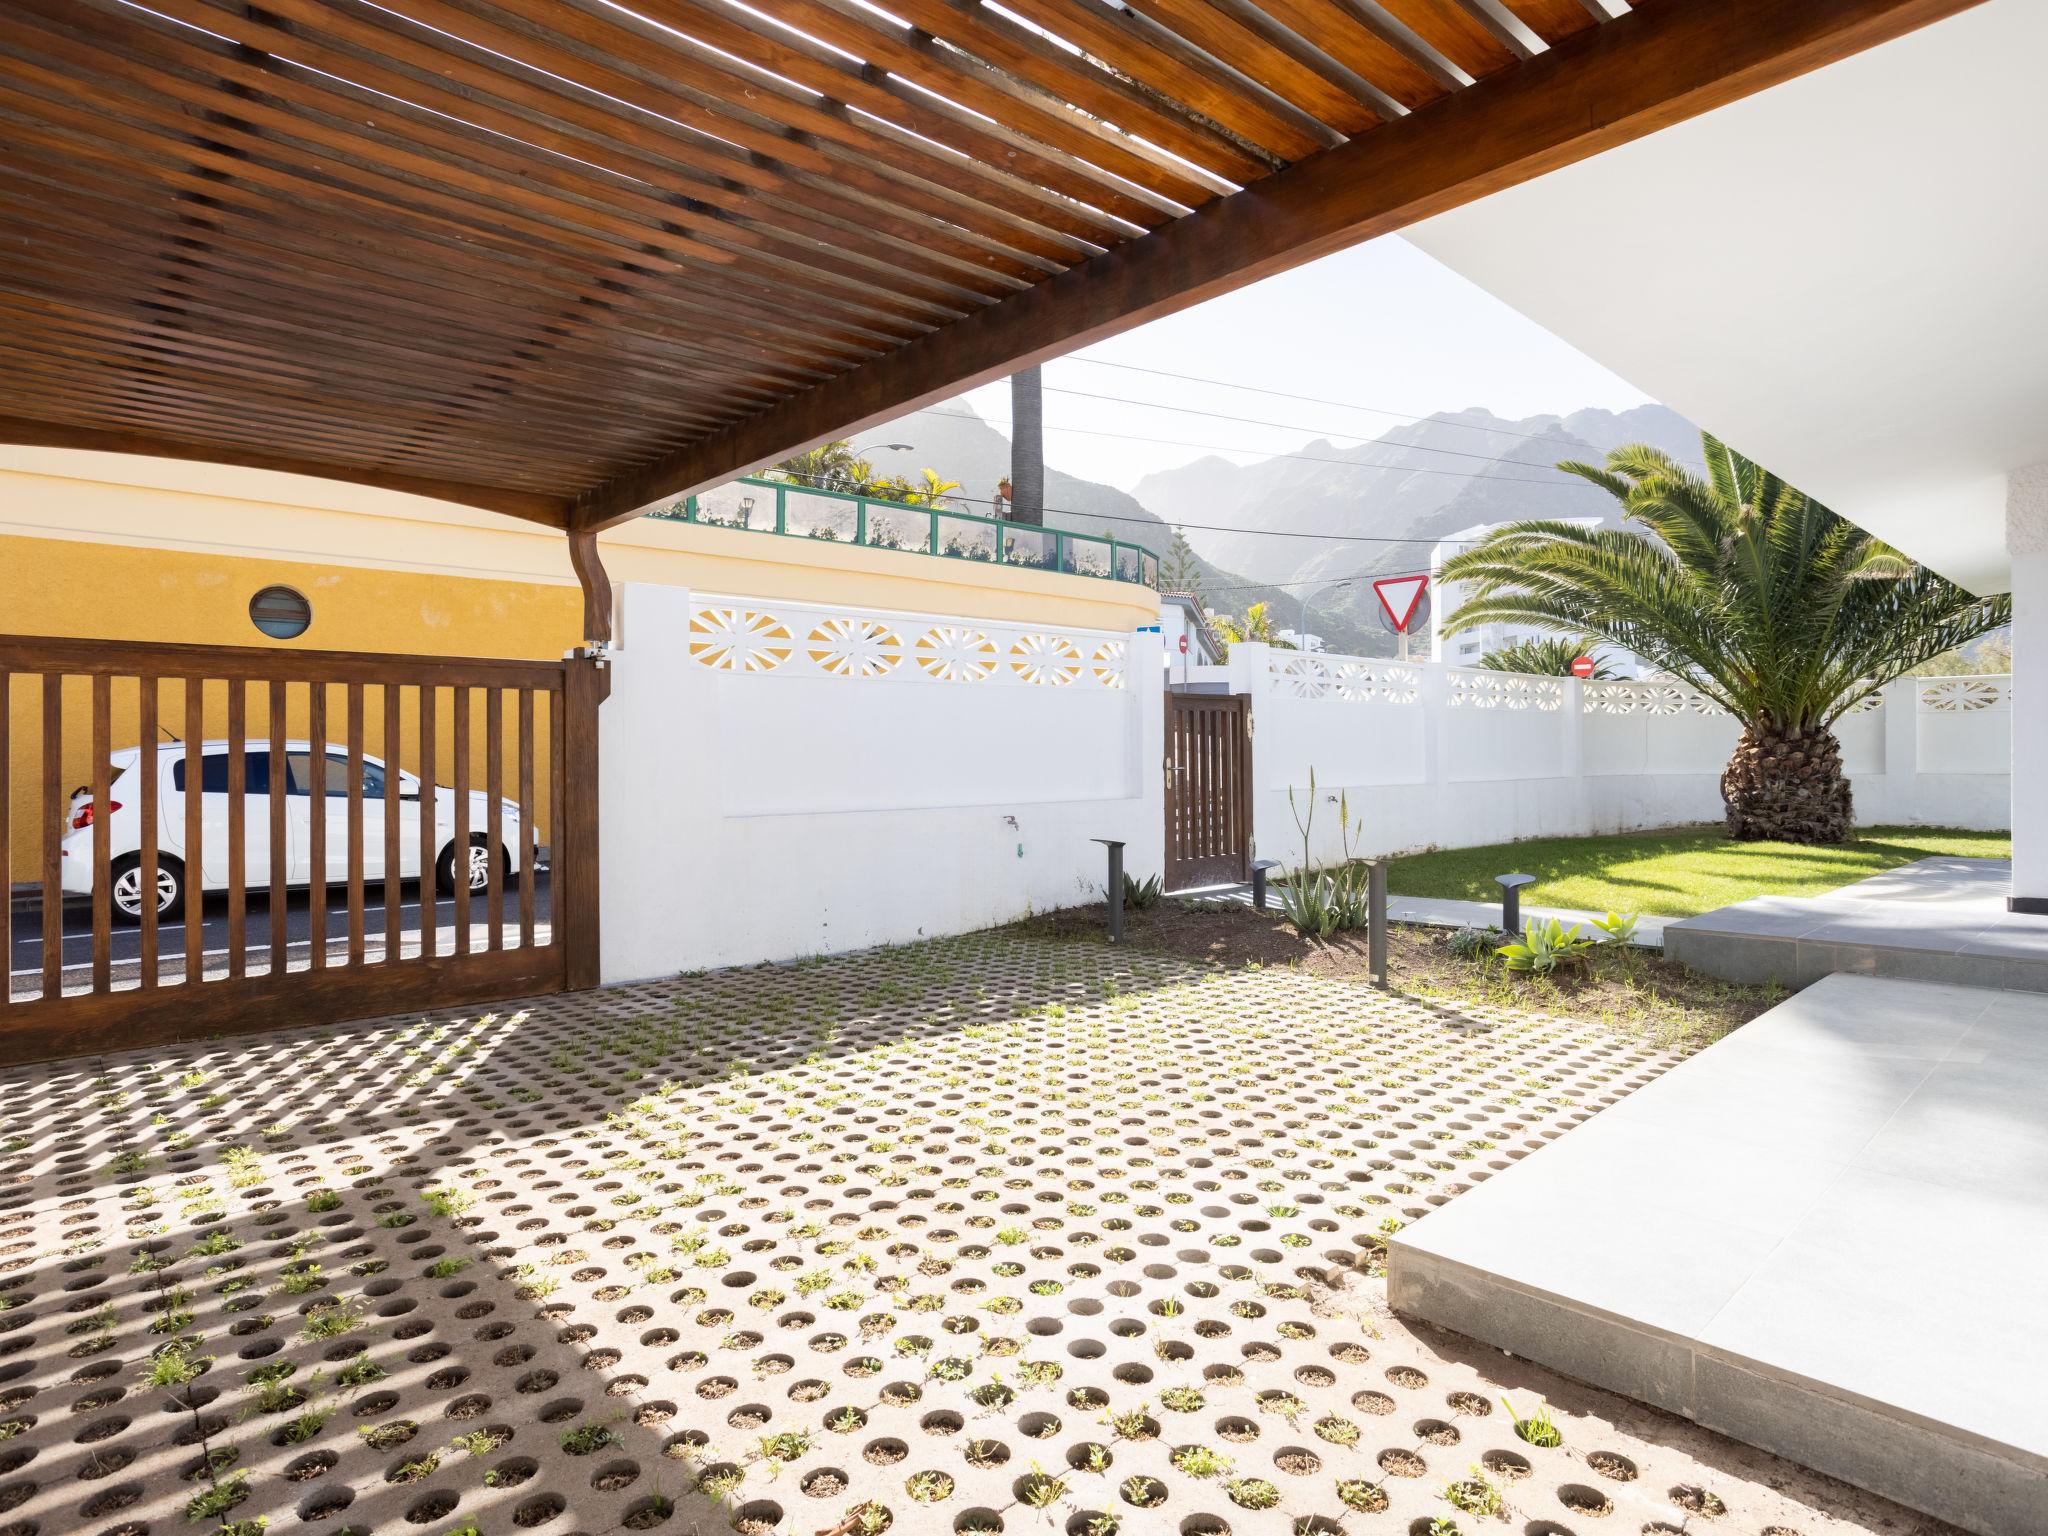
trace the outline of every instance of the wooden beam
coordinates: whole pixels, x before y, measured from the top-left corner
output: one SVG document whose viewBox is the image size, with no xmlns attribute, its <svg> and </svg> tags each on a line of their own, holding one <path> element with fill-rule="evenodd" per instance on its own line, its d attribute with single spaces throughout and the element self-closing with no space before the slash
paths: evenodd
<svg viewBox="0 0 2048 1536">
<path fill-rule="evenodd" d="M 1631 11 L 1461 92 L 1305 160 L 1159 230 L 904 345 L 727 429 L 664 453 L 576 498 L 570 526 L 594 530 L 626 520 L 657 499 L 700 491 L 832 436 L 845 435 L 1219 294 L 1467 203 L 1788 80 L 1980 3 L 1976 0 L 1727 0 L 1643 0 Z"/>
<path fill-rule="evenodd" d="M 365 465 L 243 450 L 229 446 L 132 432 L 89 428 L 58 422 L 0 415 L 0 444 L 63 448 L 226 464 L 284 472 L 381 488 L 476 507 L 559 528 L 565 526 L 566 499 L 458 481 L 387 473 Z"/>
<path fill-rule="evenodd" d="M 583 636 L 586 646 L 599 650 L 609 645 L 613 637 L 613 589 L 608 573 L 603 564 L 595 533 L 587 530 L 571 530 L 567 536 L 572 567 L 578 579 L 583 598 Z"/>
</svg>

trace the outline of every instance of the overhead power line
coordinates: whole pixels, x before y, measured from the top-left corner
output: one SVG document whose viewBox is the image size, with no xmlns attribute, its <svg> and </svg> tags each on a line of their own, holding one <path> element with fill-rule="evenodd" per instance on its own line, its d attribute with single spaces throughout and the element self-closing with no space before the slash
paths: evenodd
<svg viewBox="0 0 2048 1536">
<path fill-rule="evenodd" d="M 1313 433 L 1322 437 L 1347 438 L 1364 445 L 1383 442 L 1385 436 L 1351 432 L 1259 418 L 1104 393 L 1079 390 L 1048 384 L 1043 386 L 1046 392 L 1099 401 L 1200 416 L 1224 421 L 1292 432 Z M 1390 445 L 1405 451 L 1434 453 L 1491 463 L 1502 463 L 1541 468 L 1554 467 L 1554 461 L 1514 459 L 1498 455 L 1419 444 L 1397 443 Z"/>
<path fill-rule="evenodd" d="M 1364 472 L 1397 475 L 1420 474 L 1444 475 L 1467 480 L 1485 479 L 1488 483 L 1527 483 L 1555 488 L 1599 490 L 1588 482 L 1565 476 L 1555 479 L 1482 474 L 1476 471 L 1426 466 L 1375 465 L 1352 460 L 1289 452 L 1276 453 L 1259 449 L 1162 438 L 1107 430 L 1062 426 L 1047 422 L 1042 430 L 1164 445 L 1204 449 L 1212 452 L 1256 454 L 1262 457 L 1334 465 Z M 1008 427 L 1010 422 L 973 413 L 949 411 L 939 407 L 924 407 L 914 413 L 970 420 L 994 427 Z M 1520 463 L 1525 461 L 1491 461 Z"/>
<path fill-rule="evenodd" d="M 1118 362 L 1076 353 L 1062 360 L 1223 388 L 1334 408 L 1391 417 L 1411 422 L 1434 422 L 1438 425 L 1472 431 L 1535 440 L 1547 439 L 1549 432 L 1529 433 L 1506 427 L 1443 419 L 1448 413 L 1419 414 L 1295 393 L 1164 369 Z M 1694 468 L 1705 468 L 1703 461 L 1679 458 L 1678 462 Z"/>
</svg>

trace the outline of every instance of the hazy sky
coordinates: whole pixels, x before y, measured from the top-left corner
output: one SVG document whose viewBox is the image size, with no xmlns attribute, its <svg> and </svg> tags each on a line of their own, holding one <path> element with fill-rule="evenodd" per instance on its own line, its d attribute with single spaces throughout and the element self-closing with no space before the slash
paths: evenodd
<svg viewBox="0 0 2048 1536">
<path fill-rule="evenodd" d="M 1244 462 L 1300 447 L 1320 437 L 1344 446 L 1377 436 L 1407 417 L 1480 405 L 1508 419 L 1593 406 L 1625 410 L 1649 397 L 1398 237 L 1386 237 L 1242 289 L 1051 363 L 1045 369 L 1048 460 L 1072 474 L 1128 489 L 1143 475 L 1221 450 Z M 977 389 L 969 398 L 982 417 L 1008 430 L 1008 384 Z M 1221 386 L 1097 365 L 1088 358 L 1229 382 Z M 1263 425 L 1125 403 L 1142 400 L 1254 419 Z M 1228 385 L 1246 385 L 1343 403 L 1337 407 L 1263 395 Z M 904 440 L 916 444 L 914 416 L 900 424 Z"/>
</svg>

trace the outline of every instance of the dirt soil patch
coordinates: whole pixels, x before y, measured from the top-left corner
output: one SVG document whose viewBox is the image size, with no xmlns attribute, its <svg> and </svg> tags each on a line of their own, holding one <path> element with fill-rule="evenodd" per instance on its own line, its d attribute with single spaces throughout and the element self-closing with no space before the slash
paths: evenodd
<svg viewBox="0 0 2048 1536">
<path fill-rule="evenodd" d="M 1484 1008 L 1511 1008 L 1604 1024 L 1661 1046 L 1698 1049 L 1763 1013 L 1787 996 L 1781 987 L 1735 985 L 1702 975 L 1649 949 L 1603 945 L 1580 963 L 1547 977 L 1508 973 L 1496 957 L 1461 955 L 1453 948 L 1453 929 L 1395 923 L 1389 933 L 1389 985 L 1394 994 Z M 1135 948 L 1201 961 L 1221 968 L 1290 967 L 1314 976 L 1371 984 L 1367 937 L 1363 931 L 1336 934 L 1325 940 L 1304 939 L 1277 910 L 1262 913 L 1230 902 L 1168 898 L 1147 909 L 1126 909 L 1126 942 Z M 1106 944 L 1107 910 L 1101 903 L 1039 915 L 1016 926 L 1025 933 L 1075 942 Z"/>
</svg>

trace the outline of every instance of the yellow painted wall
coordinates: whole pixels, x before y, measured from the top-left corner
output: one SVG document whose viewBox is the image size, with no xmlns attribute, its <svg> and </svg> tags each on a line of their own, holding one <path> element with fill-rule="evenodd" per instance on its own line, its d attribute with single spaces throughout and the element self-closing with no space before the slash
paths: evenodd
<svg viewBox="0 0 2048 1536">
<path fill-rule="evenodd" d="M 581 602 L 561 534 L 493 514 L 405 495 L 265 471 L 91 453 L 0 446 L 0 634 L 537 659 L 557 658 L 581 640 Z M 646 581 L 716 593 L 1123 631 L 1159 620 L 1156 595 L 1129 584 L 742 531 L 642 520 L 605 534 L 600 545 L 613 582 Z M 42 848 L 40 683 L 17 677 L 8 703 L 11 819 L 6 882 L 38 879 Z M 90 780 L 90 683 L 74 677 L 63 683 L 62 775 L 64 792 Z M 248 619 L 249 598 L 273 583 L 300 590 L 313 606 L 313 626 L 297 641 L 270 641 Z M 113 746 L 137 744 L 136 684 L 122 682 L 113 694 Z M 398 762 L 416 771 L 415 700 L 404 695 Z M 205 694 L 207 735 L 227 735 L 226 688 L 216 681 Z M 182 684 L 162 686 L 158 708 L 174 733 L 184 735 Z M 384 758 L 380 698 L 366 698 L 365 751 Z M 250 687 L 248 737 L 268 734 L 268 700 L 262 684 Z M 306 735 L 305 689 L 288 690 L 288 733 Z M 446 784 L 453 740 L 445 716 L 439 723 L 438 780 Z M 344 691 L 330 689 L 328 738 L 342 739 Z M 483 705 L 479 695 L 472 785 L 481 787 Z M 508 763 L 515 726 L 507 713 Z"/>
</svg>

